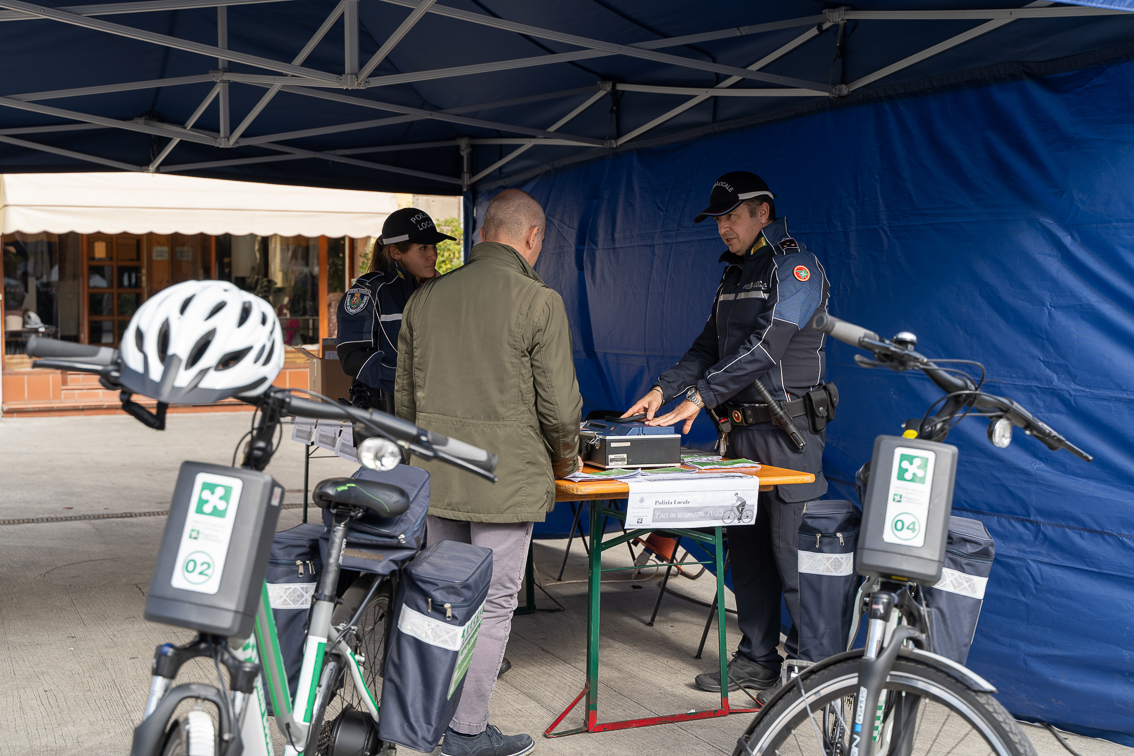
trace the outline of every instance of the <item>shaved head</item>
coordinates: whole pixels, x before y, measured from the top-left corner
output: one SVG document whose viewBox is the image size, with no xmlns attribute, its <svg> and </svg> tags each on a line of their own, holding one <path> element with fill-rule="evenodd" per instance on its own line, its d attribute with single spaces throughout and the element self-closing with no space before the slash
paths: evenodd
<svg viewBox="0 0 1134 756">
<path fill-rule="evenodd" d="M 490 203 L 485 213 L 482 233 L 485 241 L 503 243 L 520 250 L 531 229 L 536 228 L 540 231 L 538 235 L 542 240 L 545 222 L 545 214 L 540 204 L 524 191 L 517 189 L 506 189 L 496 196 Z"/>
</svg>

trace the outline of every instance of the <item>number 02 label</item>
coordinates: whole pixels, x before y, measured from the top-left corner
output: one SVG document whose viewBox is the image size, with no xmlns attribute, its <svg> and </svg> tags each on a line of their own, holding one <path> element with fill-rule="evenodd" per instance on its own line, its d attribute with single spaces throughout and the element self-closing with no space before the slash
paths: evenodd
<svg viewBox="0 0 1134 756">
<path fill-rule="evenodd" d="M 237 478 L 199 472 L 196 476 L 171 582 L 173 588 L 214 595 L 219 589 L 242 488 L 242 481 Z"/>
</svg>

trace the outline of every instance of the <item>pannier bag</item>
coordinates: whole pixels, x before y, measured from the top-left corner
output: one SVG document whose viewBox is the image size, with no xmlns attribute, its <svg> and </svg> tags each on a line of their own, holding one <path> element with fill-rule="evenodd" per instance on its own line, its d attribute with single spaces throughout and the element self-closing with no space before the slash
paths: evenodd
<svg viewBox="0 0 1134 756">
<path fill-rule="evenodd" d="M 847 500 L 819 500 L 806 502 L 798 534 L 799 615 L 799 657 L 805 661 L 816 662 L 846 650 L 846 638 L 853 616 L 855 592 L 860 580 L 855 570 L 854 559 L 858 540 L 861 516 L 860 510 Z"/>
<path fill-rule="evenodd" d="M 396 625 L 389 648 L 381 700 L 378 733 L 382 741 L 429 753 L 435 749 L 455 712 L 474 649 L 492 574 L 492 553 L 490 549 L 453 541 L 441 541 L 423 550 L 405 569 L 398 595 Z"/>
<path fill-rule="evenodd" d="M 415 556 L 424 542 L 426 516 L 428 511 L 430 490 L 429 473 L 422 469 L 406 465 L 400 465 L 390 471 L 383 472 L 362 468 L 353 474 L 352 478 L 385 483 L 399 487 L 405 491 L 411 502 L 408 510 L 396 517 L 381 517 L 370 511 L 359 519 L 351 522 L 341 563 L 342 568 L 381 575 L 389 575 Z M 328 510 L 323 510 L 323 523 L 329 526 L 320 543 L 320 550 L 325 560 L 329 539 L 329 529 L 334 515 Z"/>
<path fill-rule="evenodd" d="M 981 521 L 950 515 L 944 566 L 941 578 L 934 586 L 922 586 L 925 603 L 930 609 L 930 628 L 934 653 L 944 656 L 961 664 L 965 664 L 974 637 L 995 552 L 995 543 Z"/>
<path fill-rule="evenodd" d="M 323 562 L 318 542 L 324 534 L 324 525 L 317 523 L 307 523 L 275 533 L 269 558 L 266 579 L 268 596 L 279 642 L 280 651 L 291 695 L 295 693 L 301 669 L 309 614 Z"/>
</svg>

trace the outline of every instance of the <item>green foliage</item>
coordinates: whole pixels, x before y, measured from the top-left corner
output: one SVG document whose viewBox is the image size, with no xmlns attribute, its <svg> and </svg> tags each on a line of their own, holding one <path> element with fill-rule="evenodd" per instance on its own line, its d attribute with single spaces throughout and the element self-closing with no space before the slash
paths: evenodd
<svg viewBox="0 0 1134 756">
<path fill-rule="evenodd" d="M 438 255 L 436 265 L 437 270 L 441 275 L 463 265 L 463 229 L 458 219 L 451 217 L 435 221 L 436 228 L 442 233 L 455 237 L 456 241 L 450 241 L 446 240 L 437 245 Z"/>
</svg>

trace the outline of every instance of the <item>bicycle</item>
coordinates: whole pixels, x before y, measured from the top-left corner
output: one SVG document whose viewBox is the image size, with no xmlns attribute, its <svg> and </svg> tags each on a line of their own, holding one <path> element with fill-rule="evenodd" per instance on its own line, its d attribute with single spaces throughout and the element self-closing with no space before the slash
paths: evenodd
<svg viewBox="0 0 1134 756">
<path fill-rule="evenodd" d="M 909 755 L 916 752 L 969 754 L 990 752 L 1002 756 L 1034 756 L 1035 750 L 1016 722 L 993 696 L 996 688 L 961 664 L 933 653 L 928 610 L 918 595 L 918 581 L 902 574 L 868 573 L 857 598 L 868 619 L 864 648 L 839 654 L 801 669 L 770 698 L 739 740 L 733 756 L 792 753 L 831 756 Z M 983 392 L 984 367 L 970 360 L 930 360 L 915 351 L 916 336 L 904 331 L 889 340 L 820 311 L 812 325 L 836 339 L 871 352 L 871 358 L 855 354 L 855 363 L 868 368 L 884 367 L 897 371 L 920 370 L 945 392 L 919 420 L 906 421 L 904 439 L 922 439 L 939 445 L 958 421 L 968 416 L 989 418 L 988 440 L 1000 449 L 1010 444 L 1012 427 L 1018 427 L 1053 450 L 1065 449 L 1089 463 L 1093 457 L 1076 447 L 1013 400 Z M 865 535 L 868 507 L 878 501 L 871 488 L 863 498 Z M 942 365 L 963 364 L 980 368 L 980 380 L 957 368 Z M 876 447 L 874 483 L 882 478 L 878 438 Z M 859 627 L 857 619 L 849 634 L 848 649 L 852 646 Z M 863 574 L 859 558 L 855 567 Z"/>
<path fill-rule="evenodd" d="M 299 684 L 293 698 L 282 662 L 266 584 L 262 583 L 254 633 L 235 640 L 203 631 L 185 645 L 164 644 L 155 651 L 150 691 L 142 720 L 134 734 L 131 756 L 238 756 L 243 753 L 265 756 L 273 752 L 266 701 L 269 697 L 277 726 L 286 739 L 284 754 L 378 754 L 383 747 L 376 735 L 379 696 L 376 686 L 382 668 L 396 590 L 395 578 L 364 573 L 336 600 L 340 575 L 339 565 L 351 523 L 367 512 L 390 518 L 405 512 L 411 503 L 404 490 L 388 484 L 358 479 L 335 478 L 319 483 L 312 494 L 317 504 L 333 513 L 326 561 L 310 612 Z M 419 427 L 386 413 L 300 398 L 287 390 L 270 388 L 255 397 L 238 397 L 258 408 L 240 468 L 262 472 L 277 448 L 275 438 L 286 415 L 353 422 L 357 435 L 371 436 L 359 443 L 359 457 L 365 467 L 389 471 L 402 462 L 403 452 L 448 463 L 495 482 L 496 455 Z M 41 358 L 33 366 L 97 374 L 105 388 L 121 391 L 122 409 L 153 429 L 164 430 L 167 404 L 159 402 L 154 412 L 134 400 L 121 381 L 123 362 L 118 350 L 33 337 L 27 347 L 27 355 Z M 219 684 L 173 683 L 186 662 L 199 658 L 212 659 Z M 333 698 L 347 699 L 345 681 L 350 680 L 350 697 L 331 721 L 324 721 Z M 176 714 L 186 701 L 198 707 L 184 715 Z M 274 533 L 275 518 L 264 524 Z M 215 712 L 206 711 L 200 704 L 211 704 Z M 227 686 L 220 667 L 228 670 Z"/>
</svg>

